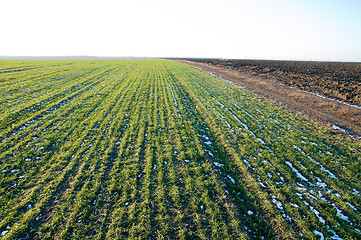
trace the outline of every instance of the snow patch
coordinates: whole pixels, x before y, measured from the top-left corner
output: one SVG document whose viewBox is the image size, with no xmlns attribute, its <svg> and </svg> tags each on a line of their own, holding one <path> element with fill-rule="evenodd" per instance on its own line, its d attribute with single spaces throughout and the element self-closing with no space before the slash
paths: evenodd
<svg viewBox="0 0 361 240">
<path fill-rule="evenodd" d="M 283 205 L 280 201 L 279 202 L 275 196 L 272 196 L 272 201 L 275 205 L 276 203 L 277 208 L 281 210 L 283 210 Z"/>
<path fill-rule="evenodd" d="M 314 230 L 313 233 L 319 236 L 320 236 L 320 240 L 324 240 L 325 239 L 323 234 L 320 232 L 316 230 Z"/>
<path fill-rule="evenodd" d="M 230 176 L 228 175 L 227 177 L 230 179 L 233 184 L 235 184 L 235 180 Z"/>
<path fill-rule="evenodd" d="M 355 211 L 357 211 L 357 208 L 351 204 L 347 202 L 344 202 L 349 206 Z"/>
<path fill-rule="evenodd" d="M 299 172 L 296 168 L 294 168 L 291 162 L 287 161 L 285 161 L 288 166 L 292 169 L 292 171 L 296 173 L 297 177 L 298 177 L 303 180 L 307 182 L 308 182 L 310 181 L 306 178 L 300 173 Z"/>
<path fill-rule="evenodd" d="M 331 235 L 331 239 L 338 240 L 344 240 L 342 238 L 337 235 L 335 231 L 331 229 L 332 230 L 330 230 L 333 235 L 332 237 Z"/>
<path fill-rule="evenodd" d="M 334 205 L 336 204 L 333 204 L 331 205 L 335 207 L 337 212 L 337 216 L 338 216 L 345 221 L 350 222 L 348 223 L 352 223 L 348 220 L 348 217 L 341 212 L 343 211 L 339 209 Z"/>
<path fill-rule="evenodd" d="M 225 164 L 221 164 L 217 162 L 213 162 L 215 166 L 219 167 L 223 167 L 224 165 Z"/>
</svg>

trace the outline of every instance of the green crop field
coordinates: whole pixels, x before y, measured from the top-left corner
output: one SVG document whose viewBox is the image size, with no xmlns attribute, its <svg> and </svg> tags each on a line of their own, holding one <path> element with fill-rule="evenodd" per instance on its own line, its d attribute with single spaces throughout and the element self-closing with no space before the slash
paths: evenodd
<svg viewBox="0 0 361 240">
<path fill-rule="evenodd" d="M 361 148 L 359 142 L 340 138 L 329 130 L 310 122 L 223 79 L 187 65 L 167 60 L 128 61 L 122 60 L 104 60 L 60 61 L 0 61 L 0 239 L 361 239 Z"/>
</svg>

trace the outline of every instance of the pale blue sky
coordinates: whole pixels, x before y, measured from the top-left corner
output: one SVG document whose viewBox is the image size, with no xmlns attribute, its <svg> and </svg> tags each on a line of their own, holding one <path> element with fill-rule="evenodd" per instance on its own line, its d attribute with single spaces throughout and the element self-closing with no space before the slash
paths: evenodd
<svg viewBox="0 0 361 240">
<path fill-rule="evenodd" d="M 0 2 L 0 20 L 1 24 L 0 55 L 15 55 L 20 56 L 33 55 L 76 55 L 162 57 L 202 57 L 264 59 L 326 60 L 331 61 L 361 61 L 361 0 L 355 0 L 184 0 L 180 1 L 164 0 L 103 0 L 99 1 L 85 0 L 64 0 L 60 1 L 36 0 L 5 0 Z"/>
</svg>

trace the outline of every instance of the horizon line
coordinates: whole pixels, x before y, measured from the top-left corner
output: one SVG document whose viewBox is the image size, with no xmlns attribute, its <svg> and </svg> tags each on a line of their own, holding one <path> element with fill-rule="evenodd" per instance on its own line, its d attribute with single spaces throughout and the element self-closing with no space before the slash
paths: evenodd
<svg viewBox="0 0 361 240">
<path fill-rule="evenodd" d="M 333 62 L 338 63 L 336 62 L 343 63 L 361 63 L 361 61 L 349 61 L 331 60 L 327 60 L 319 59 L 321 60 L 311 59 L 286 59 L 264 58 L 236 58 L 214 57 L 159 57 L 137 56 L 108 56 L 86 55 L 44 55 L 40 56 L 28 55 L 0 55 L 0 60 L 140 60 L 163 59 L 174 59 L 197 60 L 203 60 L 201 59 L 208 60 L 206 59 L 213 60 L 233 60 L 266 61 L 283 61 L 306 62 Z"/>
</svg>

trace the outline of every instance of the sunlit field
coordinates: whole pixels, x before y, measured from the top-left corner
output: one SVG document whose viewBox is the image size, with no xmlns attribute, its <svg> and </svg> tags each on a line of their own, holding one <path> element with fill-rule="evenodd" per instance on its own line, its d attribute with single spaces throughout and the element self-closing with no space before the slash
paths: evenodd
<svg viewBox="0 0 361 240">
<path fill-rule="evenodd" d="M 360 143 L 337 137 L 331 131 L 299 117 L 275 104 L 264 100 L 230 82 L 187 65 L 165 60 L 125 61 L 96 60 L 70 61 L 0 61 L 0 239 L 272 239 L 342 239 L 361 239 L 361 206 Z"/>
</svg>

